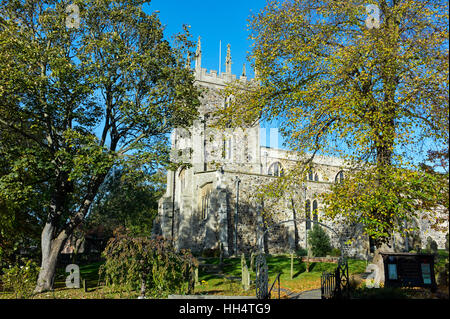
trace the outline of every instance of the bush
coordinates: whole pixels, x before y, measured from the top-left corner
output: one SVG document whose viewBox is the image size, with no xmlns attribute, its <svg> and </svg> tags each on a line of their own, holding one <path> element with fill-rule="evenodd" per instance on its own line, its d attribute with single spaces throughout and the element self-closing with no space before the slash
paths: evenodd
<svg viewBox="0 0 450 319">
<path fill-rule="evenodd" d="M 136 290 L 141 289 L 141 294 L 147 293 L 151 296 L 157 298 L 165 298 L 169 294 L 184 294 L 190 291 L 193 286 L 193 275 L 194 269 L 198 264 L 189 251 L 183 249 L 180 253 L 176 253 L 171 243 L 160 237 L 154 239 L 150 239 L 146 237 L 133 237 L 126 231 L 120 229 L 115 232 L 114 237 L 109 240 L 107 245 L 103 254 L 106 260 L 104 265 L 100 269 L 100 274 L 105 276 L 106 285 L 119 286 L 123 289 L 130 290 Z"/>
<path fill-rule="evenodd" d="M 312 255 L 315 257 L 325 257 L 332 249 L 330 242 L 330 238 L 327 233 L 323 230 L 321 226 L 315 224 L 312 229 L 308 234 L 308 242 L 311 248 Z"/>
<path fill-rule="evenodd" d="M 3 274 L 1 278 L 3 289 L 7 291 L 11 291 L 15 294 L 15 298 L 28 298 L 32 296 L 34 288 L 36 287 L 37 280 L 40 268 L 34 261 L 27 259 L 22 259 L 18 265 L 12 266 L 3 269 Z"/>
<path fill-rule="evenodd" d="M 308 255 L 307 250 L 301 247 L 299 247 L 296 252 L 296 255 L 301 257 L 306 256 Z"/>
<path fill-rule="evenodd" d="M 330 253 L 330 256 L 336 257 L 340 257 L 341 255 L 341 250 L 338 248 L 333 248 Z"/>
</svg>

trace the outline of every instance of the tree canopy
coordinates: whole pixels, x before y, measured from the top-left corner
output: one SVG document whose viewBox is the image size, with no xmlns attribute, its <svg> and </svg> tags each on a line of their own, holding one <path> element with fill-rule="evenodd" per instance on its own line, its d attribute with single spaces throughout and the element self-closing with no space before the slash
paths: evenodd
<svg viewBox="0 0 450 319">
<path fill-rule="evenodd" d="M 90 213 L 86 220 L 86 229 L 101 227 L 108 235 L 112 235 L 114 230 L 119 227 L 123 227 L 129 229 L 130 233 L 136 236 L 151 236 L 152 233 L 153 221 L 157 214 L 158 210 L 158 200 L 163 194 L 164 188 L 161 182 L 165 175 L 160 171 L 154 174 L 150 174 L 141 172 L 126 172 L 119 169 L 115 169 L 109 174 L 101 187 L 93 204 Z"/>
<path fill-rule="evenodd" d="M 156 13 L 146 14 L 141 7 L 146 2 L 141 0 L 122 1 L 96 0 L 73 1 L 70 8 L 77 7 L 79 14 L 70 13 L 68 1 L 32 1 L 4 0 L 0 14 L 0 125 L 2 138 L 11 136 L 9 143 L 2 143 L 0 150 L 7 159 L 8 168 L 0 177 L 0 197 L 17 204 L 25 195 L 39 200 L 44 212 L 41 237 L 42 265 L 36 292 L 51 288 L 55 262 L 61 247 L 73 231 L 85 218 L 98 191 L 109 171 L 117 166 L 129 169 L 153 168 L 168 162 L 167 135 L 173 127 L 189 125 L 196 116 L 199 93 L 193 84 L 194 79 L 183 58 L 192 46 L 187 28 L 174 38 L 174 47 L 164 38 L 163 29 Z M 19 136 L 23 143 L 15 144 L 12 136 Z"/>
<path fill-rule="evenodd" d="M 263 193 L 282 197 L 287 188 L 301 180 L 316 154 L 336 156 L 344 159 L 345 180 L 331 187 L 333 191 L 324 195 L 326 216 L 334 218 L 339 216 L 365 224 L 366 233 L 381 241 L 387 240 L 393 231 L 404 231 L 404 221 L 413 217 L 419 210 L 431 210 L 439 204 L 443 190 L 442 181 L 446 176 L 432 174 L 419 168 L 419 163 L 425 150 L 434 144 L 442 146 L 448 145 L 448 120 L 448 1 L 384 0 L 370 2 L 379 11 L 378 24 L 372 19 L 377 10 L 367 10 L 367 3 L 362 1 L 324 1 L 289 0 L 285 1 L 270 1 L 264 9 L 250 18 L 250 38 L 254 43 L 249 57 L 257 71 L 257 80 L 248 86 L 238 82 L 231 84 L 224 94 L 234 94 L 234 102 L 221 109 L 222 119 L 232 119 L 236 126 L 259 120 L 276 121 L 289 149 L 298 152 L 301 159 L 299 167 L 271 185 L 272 189 Z"/>
</svg>

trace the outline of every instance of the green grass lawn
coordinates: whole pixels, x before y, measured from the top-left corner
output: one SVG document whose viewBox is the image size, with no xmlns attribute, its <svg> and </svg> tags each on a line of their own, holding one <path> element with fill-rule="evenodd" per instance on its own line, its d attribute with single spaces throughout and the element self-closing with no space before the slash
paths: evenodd
<svg viewBox="0 0 450 319">
<path fill-rule="evenodd" d="M 333 271 L 337 265 L 333 263 L 311 263 L 309 267 L 309 273 L 307 270 L 307 265 L 298 258 L 294 258 L 293 277 L 294 278 L 290 279 L 291 259 L 289 255 L 282 255 L 278 256 L 271 256 L 267 258 L 267 262 L 269 273 L 269 289 L 280 272 L 280 286 L 292 292 L 298 292 L 320 288 L 320 280 L 321 276 L 324 271 Z M 206 272 L 204 268 L 200 268 L 199 275 L 199 281 L 203 283 L 196 287 L 196 293 L 204 294 L 235 295 L 255 295 L 255 289 L 254 285 L 247 291 L 243 291 L 239 279 L 232 281 L 226 278 L 220 277 L 213 273 Z M 228 258 L 224 260 L 223 273 L 230 277 L 241 277 L 241 258 Z M 364 272 L 367 264 L 366 261 L 361 260 L 349 259 L 349 274 L 352 275 Z M 206 258 L 203 263 L 219 265 L 219 258 Z M 250 269 L 251 280 L 255 280 L 255 272 Z M 250 267 L 250 262 L 247 257 L 246 263 Z"/>
<path fill-rule="evenodd" d="M 294 258 L 294 264 L 293 279 L 290 275 L 291 260 L 289 255 L 279 255 L 266 257 L 269 273 L 269 289 L 280 272 L 280 286 L 294 293 L 320 288 L 320 279 L 323 271 L 333 271 L 337 265 L 333 263 L 311 263 L 307 272 L 307 264 L 298 258 Z M 99 269 L 103 262 L 99 262 L 80 266 L 81 279 L 87 281 L 88 292 L 84 292 L 83 286 L 79 289 L 66 289 L 65 284 L 66 274 L 64 268 L 58 269 L 55 279 L 54 291 L 36 295 L 32 298 L 69 298 L 73 299 L 96 298 L 138 298 L 139 292 L 135 291 L 122 291 L 110 287 L 106 287 L 102 284 L 103 278 L 99 278 Z M 255 295 L 255 287 L 253 283 L 248 291 L 244 291 L 241 286 L 241 258 L 224 258 L 220 273 L 208 273 L 206 268 L 199 267 L 199 280 L 200 284 L 195 286 L 194 294 L 225 295 Z M 349 276 L 360 274 L 364 272 L 367 264 L 365 260 L 348 259 Z M 207 264 L 219 265 L 219 258 L 206 258 L 200 261 Z M 440 250 L 438 264 L 442 263 L 448 256 L 448 252 Z M 363 292 L 365 294 L 385 295 L 383 291 L 375 291 Z M 0 293 L 0 298 L 13 298 L 11 293 Z M 250 269 L 251 280 L 255 281 L 255 271 Z M 250 261 L 248 257 L 245 262 L 250 266 Z M 390 291 L 386 291 L 386 296 L 390 296 Z M 277 287 L 275 283 L 274 296 Z"/>
<path fill-rule="evenodd" d="M 86 280 L 87 287 L 97 287 L 99 283 L 99 269 L 103 262 L 98 262 L 85 265 L 80 265 L 80 274 L 81 280 Z M 58 268 L 55 277 L 54 288 L 65 288 L 65 281 L 68 274 L 65 272 L 65 268 Z"/>
<path fill-rule="evenodd" d="M 103 281 L 99 279 L 99 269 L 103 262 L 94 263 L 80 266 L 80 272 L 81 280 L 86 280 L 88 289 L 88 292 L 84 292 L 84 288 L 76 289 L 69 289 L 65 287 L 65 281 L 67 274 L 64 268 L 59 268 L 55 278 L 54 291 L 36 295 L 34 298 L 72 298 L 76 299 L 91 298 L 137 298 L 140 293 L 133 291 L 119 291 L 110 287 L 106 287 L 100 283 Z M 269 271 L 269 288 L 277 275 L 281 272 L 281 287 L 288 289 L 293 292 L 297 292 L 320 288 L 320 277 L 323 271 L 330 271 L 336 268 L 336 264 L 330 263 L 311 263 L 309 272 L 306 271 L 306 264 L 298 259 L 294 258 L 294 275 L 292 279 L 290 277 L 290 256 L 285 255 L 283 256 L 272 256 L 267 258 L 267 262 Z M 223 264 L 221 275 L 206 272 L 204 268 L 200 268 L 199 273 L 199 280 L 201 284 L 195 287 L 194 294 L 233 295 L 255 295 L 255 289 L 254 285 L 247 291 L 243 291 L 240 280 L 241 276 L 241 258 L 225 258 Z M 363 272 L 366 265 L 366 261 L 356 260 L 349 260 L 349 273 L 356 273 Z M 208 258 L 203 260 L 203 263 L 219 265 L 219 258 Z M 1 293 L 0 298 L 11 298 L 11 294 L 7 293 Z M 254 271 L 250 270 L 251 280 L 255 280 L 255 275 Z M 247 265 L 250 266 L 250 261 L 247 257 Z M 229 279 L 225 277 L 236 277 Z"/>
</svg>

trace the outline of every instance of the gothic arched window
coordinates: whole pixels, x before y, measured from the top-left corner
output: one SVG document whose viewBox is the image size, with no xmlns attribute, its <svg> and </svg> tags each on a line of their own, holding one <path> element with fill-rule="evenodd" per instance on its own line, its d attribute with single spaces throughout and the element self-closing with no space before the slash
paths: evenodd
<svg viewBox="0 0 450 319">
<path fill-rule="evenodd" d="M 314 221 L 318 222 L 318 205 L 317 200 L 314 200 L 313 203 L 312 209 L 313 219 Z"/>
<path fill-rule="evenodd" d="M 232 105 L 233 99 L 234 101 L 234 97 L 233 95 L 229 95 L 225 100 L 225 108 L 230 108 Z"/>
<path fill-rule="evenodd" d="M 280 162 L 276 162 L 272 164 L 271 164 L 268 170 L 268 175 L 273 176 L 284 176 L 284 170 Z"/>
<path fill-rule="evenodd" d="M 315 173 L 314 177 L 314 181 L 319 181 L 319 177 L 317 173 Z"/>
<path fill-rule="evenodd" d="M 308 180 L 313 181 L 314 180 L 313 177 L 313 173 L 312 169 L 309 169 L 308 172 Z"/>
<path fill-rule="evenodd" d="M 223 143 L 222 156 L 224 159 L 230 160 L 232 157 L 232 141 L 231 137 L 228 137 L 223 139 Z"/>
<path fill-rule="evenodd" d="M 335 178 L 335 182 L 337 183 L 341 183 L 344 179 L 344 173 L 342 170 L 338 172 Z"/>
<path fill-rule="evenodd" d="M 212 185 L 214 185 L 210 182 L 201 187 L 200 194 L 200 205 L 201 217 L 202 219 L 206 219 L 208 215 L 209 211 L 210 196 L 212 189 Z"/>
<path fill-rule="evenodd" d="M 310 200 L 307 200 L 305 204 L 305 218 L 307 219 L 306 222 L 306 230 L 312 229 L 311 228 L 311 221 L 310 223 L 311 215 L 311 204 Z"/>
</svg>

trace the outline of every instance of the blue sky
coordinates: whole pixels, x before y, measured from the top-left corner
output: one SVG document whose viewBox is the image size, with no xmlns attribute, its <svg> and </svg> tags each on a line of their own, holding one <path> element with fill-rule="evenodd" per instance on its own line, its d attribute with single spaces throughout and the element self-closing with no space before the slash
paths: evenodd
<svg viewBox="0 0 450 319">
<path fill-rule="evenodd" d="M 183 24 L 189 25 L 195 43 L 200 35 L 202 47 L 202 67 L 211 70 L 219 70 L 219 55 L 221 58 L 221 69 L 224 73 L 227 44 L 231 45 L 232 67 L 232 73 L 238 76 L 241 75 L 244 62 L 246 66 L 247 77 L 254 78 L 254 71 L 251 67 L 247 57 L 251 47 L 251 42 L 248 38 L 250 34 L 248 30 L 248 20 L 251 15 L 260 12 L 266 5 L 266 0 L 247 0 L 243 1 L 231 0 L 226 2 L 206 0 L 193 0 L 189 1 L 175 0 L 153 0 L 149 5 L 145 5 L 144 10 L 149 14 L 155 11 L 159 11 L 158 15 L 165 28 L 165 34 L 167 38 L 174 34 L 181 32 Z M 276 124 L 269 125 L 265 123 L 261 125 L 267 128 L 266 136 L 261 135 L 261 144 L 265 146 L 275 146 L 283 148 L 281 135 L 276 142 L 270 142 L 270 135 L 275 133 Z M 219 54 L 221 47 L 221 55 Z"/>
<path fill-rule="evenodd" d="M 225 2 L 221 1 L 207 0 L 154 0 L 148 5 L 144 6 L 144 10 L 149 13 L 159 10 L 159 17 L 161 21 L 166 27 L 166 36 L 181 32 L 183 24 L 190 25 L 190 31 L 195 41 L 200 35 L 202 43 L 202 67 L 215 70 L 219 70 L 219 41 L 222 41 L 221 67 L 223 72 L 227 44 L 231 44 L 232 66 L 232 74 L 241 75 L 243 64 L 246 63 L 247 77 L 254 77 L 253 71 L 246 60 L 247 53 L 251 47 L 251 43 L 248 39 L 249 31 L 247 30 L 248 20 L 252 12 L 257 14 L 265 5 L 267 0 L 230 0 Z"/>
<path fill-rule="evenodd" d="M 168 40 L 174 34 L 182 32 L 182 24 L 188 25 L 195 42 L 200 35 L 202 43 L 202 67 L 211 70 L 219 70 L 219 41 L 221 41 L 221 68 L 224 72 L 227 43 L 231 45 L 232 65 L 232 73 L 238 76 L 242 73 L 243 64 L 246 63 L 247 77 L 254 78 L 254 72 L 247 60 L 247 55 L 251 48 L 251 42 L 248 38 L 250 33 L 248 29 L 248 20 L 252 14 L 256 14 L 266 6 L 266 0 L 229 0 L 225 2 L 210 0 L 153 0 L 148 4 L 144 6 L 144 10 L 149 14 L 155 11 L 159 11 L 158 15 L 165 28 L 165 34 Z M 284 148 L 282 136 L 278 135 L 277 142 L 269 142 L 275 133 L 273 129 L 277 127 L 277 123 L 268 124 L 262 123 L 262 127 L 266 128 L 266 136 L 261 134 L 261 145 Z M 423 158 L 426 153 L 423 149 L 419 154 L 414 154 L 416 160 Z M 429 148 L 428 141 L 424 141 L 424 149 Z"/>
</svg>

